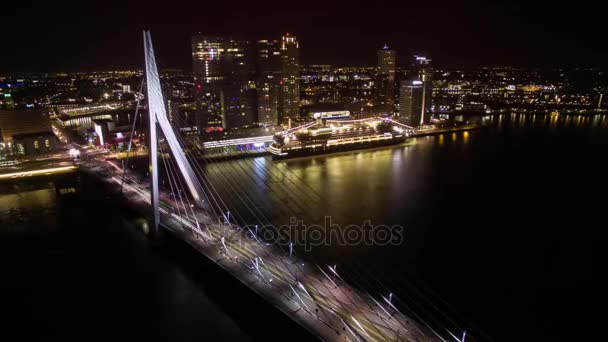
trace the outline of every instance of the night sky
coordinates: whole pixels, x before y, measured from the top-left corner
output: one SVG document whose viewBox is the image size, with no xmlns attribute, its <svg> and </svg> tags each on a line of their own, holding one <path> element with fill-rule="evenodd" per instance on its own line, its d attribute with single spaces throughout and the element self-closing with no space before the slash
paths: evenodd
<svg viewBox="0 0 608 342">
<path fill-rule="evenodd" d="M 532 3 L 464 1 L 315 1 L 202 1 L 120 1 L 107 0 L 102 2 L 90 1 L 47 1 L 41 2 L 15 1 L 2 5 L 0 16 L 3 34 L 0 43 L 0 74 L 18 71 L 78 71 L 141 67 L 143 60 L 141 29 L 151 28 L 162 67 L 172 67 L 190 70 L 190 36 L 197 32 L 226 35 L 251 39 L 278 38 L 286 31 L 296 35 L 300 43 L 302 64 L 374 65 L 376 56 L 374 51 L 386 42 L 403 56 L 416 52 L 425 52 L 440 66 L 510 65 L 551 67 L 564 65 L 603 66 L 608 60 L 608 26 L 604 21 L 602 8 L 585 1 L 568 2 L 570 8 L 557 1 L 536 1 Z"/>
</svg>

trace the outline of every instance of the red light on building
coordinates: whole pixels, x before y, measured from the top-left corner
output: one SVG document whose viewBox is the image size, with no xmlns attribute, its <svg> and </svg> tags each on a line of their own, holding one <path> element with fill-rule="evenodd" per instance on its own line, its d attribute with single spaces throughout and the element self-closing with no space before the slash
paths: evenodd
<svg viewBox="0 0 608 342">
<path fill-rule="evenodd" d="M 223 127 L 219 126 L 211 126 L 213 127 L 209 127 L 205 128 L 205 132 L 209 133 L 216 132 L 223 132 Z"/>
<path fill-rule="evenodd" d="M 202 85 L 201 84 L 197 84 L 197 88 L 200 89 L 202 88 Z"/>
</svg>

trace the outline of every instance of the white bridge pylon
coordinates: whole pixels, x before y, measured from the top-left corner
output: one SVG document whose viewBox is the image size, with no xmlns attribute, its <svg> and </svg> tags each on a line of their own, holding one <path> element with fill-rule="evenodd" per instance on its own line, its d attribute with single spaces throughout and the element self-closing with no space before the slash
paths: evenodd
<svg viewBox="0 0 608 342">
<path fill-rule="evenodd" d="M 146 76 L 149 119 L 149 138 L 151 189 L 151 200 L 154 213 L 154 221 L 155 229 L 157 228 L 160 220 L 159 213 L 158 159 L 158 145 L 156 123 L 158 124 L 165 137 L 174 159 L 192 197 L 196 206 L 203 208 L 205 206 L 203 189 L 187 159 L 171 126 L 168 120 L 156 63 L 150 31 L 143 30 L 143 34 L 145 55 L 145 72 Z"/>
</svg>

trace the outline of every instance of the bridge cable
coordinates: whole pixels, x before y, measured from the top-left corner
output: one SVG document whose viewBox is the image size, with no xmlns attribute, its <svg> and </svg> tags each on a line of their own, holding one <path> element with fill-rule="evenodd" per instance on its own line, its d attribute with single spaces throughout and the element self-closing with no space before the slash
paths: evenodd
<svg viewBox="0 0 608 342">
<path fill-rule="evenodd" d="M 242 197 L 239 196 L 242 202 L 243 200 Z M 376 280 L 377 280 L 377 277 Z M 286 166 L 285 166 L 286 167 Z M 241 168 L 242 168 L 242 167 Z M 287 168 L 286 168 L 287 169 Z M 294 175 L 295 175 L 295 174 Z M 299 179 L 299 178 L 298 178 Z M 358 272 L 357 273 L 358 273 Z M 374 277 L 375 278 L 375 277 Z M 384 287 L 384 286 L 383 287 Z"/>
<path fill-rule="evenodd" d="M 133 120 L 130 137 L 127 150 L 127 156 L 125 162 L 123 163 L 123 167 L 122 178 L 120 186 L 120 192 L 123 193 L 123 187 L 125 175 L 130 155 L 131 151 L 132 141 L 133 143 L 135 129 L 140 106 L 141 97 L 138 96 L 136 103 L 136 107 Z M 142 79 L 138 95 L 143 94 L 143 89 L 144 85 L 145 77 L 142 77 Z"/>
<path fill-rule="evenodd" d="M 333 294 L 331 291 L 329 292 Z M 335 294 L 334 295 L 335 297 Z M 353 302 L 353 304 L 354 304 L 354 303 Z"/>
</svg>

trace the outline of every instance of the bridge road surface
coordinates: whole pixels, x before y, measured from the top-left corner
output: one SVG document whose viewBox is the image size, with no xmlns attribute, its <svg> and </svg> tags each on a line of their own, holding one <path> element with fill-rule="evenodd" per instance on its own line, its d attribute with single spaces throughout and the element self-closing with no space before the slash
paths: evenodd
<svg viewBox="0 0 608 342">
<path fill-rule="evenodd" d="M 410 319 L 392 307 L 385 298 L 373 298 L 350 287 L 328 269 L 308 263 L 295 256 L 290 256 L 275 246 L 259 242 L 250 231 L 248 238 L 237 225 L 224 224 L 197 208 L 189 208 L 196 218 L 179 216 L 180 204 L 173 202 L 164 190 L 161 194 L 161 225 L 217 264 L 315 335 L 326 341 L 444 341 L 430 329 Z M 106 159 L 102 153 L 83 159 L 81 165 L 84 171 L 90 173 L 113 187 L 119 188 L 123 184 L 124 194 L 133 204 L 150 206 L 149 186 L 138 183 L 128 172 L 124 184 L 121 180 L 122 171 L 117 165 Z"/>
</svg>

